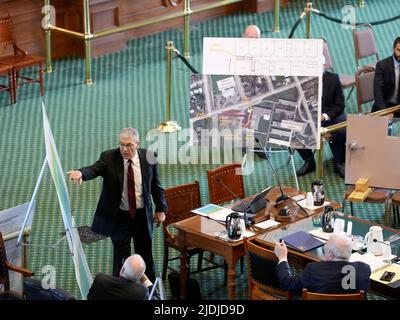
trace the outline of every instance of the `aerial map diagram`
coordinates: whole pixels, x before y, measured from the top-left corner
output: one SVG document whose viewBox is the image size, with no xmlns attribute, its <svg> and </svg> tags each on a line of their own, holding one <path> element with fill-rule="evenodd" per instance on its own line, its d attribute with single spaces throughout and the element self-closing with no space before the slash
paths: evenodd
<svg viewBox="0 0 400 320">
<path fill-rule="evenodd" d="M 323 44 L 322 39 L 276 39 L 232 38 L 203 38 L 203 74 L 192 75 L 190 86 L 190 126 L 198 139 L 192 139 L 192 144 L 201 144 L 201 130 L 226 130 L 228 135 L 231 130 L 234 139 L 253 139 L 257 137 L 265 145 L 276 145 L 298 149 L 318 149 L 320 141 L 320 122 L 322 89 L 320 84 L 322 80 Z"/>
<path fill-rule="evenodd" d="M 264 146 L 270 144 L 302 149 L 310 149 L 319 148 L 318 121 L 319 114 L 318 101 L 318 77 L 298 77 L 294 76 L 286 77 L 266 76 L 192 75 L 190 87 L 190 126 L 193 132 L 197 134 L 197 139 L 192 140 L 194 145 L 201 144 L 202 129 L 209 130 L 216 129 L 227 134 L 237 135 L 228 138 L 241 139 L 244 144 L 246 139 L 253 139 L 256 135 Z"/>
</svg>

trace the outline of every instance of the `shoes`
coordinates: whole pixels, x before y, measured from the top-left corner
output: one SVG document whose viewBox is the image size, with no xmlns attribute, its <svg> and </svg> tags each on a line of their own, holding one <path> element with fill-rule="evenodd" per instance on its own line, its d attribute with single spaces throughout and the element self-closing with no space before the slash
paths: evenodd
<svg viewBox="0 0 400 320">
<path fill-rule="evenodd" d="M 344 179 L 345 177 L 345 165 L 344 163 L 340 164 L 335 163 L 334 165 L 334 169 L 335 173 L 337 173 L 340 177 Z"/>
<path fill-rule="evenodd" d="M 306 160 L 303 165 L 300 169 L 296 171 L 297 176 L 303 176 L 316 170 L 316 165 L 314 159 L 312 158 L 313 159 Z"/>
</svg>

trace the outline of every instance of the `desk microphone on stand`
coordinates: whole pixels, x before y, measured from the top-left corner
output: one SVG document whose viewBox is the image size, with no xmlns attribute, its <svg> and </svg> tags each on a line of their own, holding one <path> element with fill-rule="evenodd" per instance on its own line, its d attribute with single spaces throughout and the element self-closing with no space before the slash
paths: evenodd
<svg viewBox="0 0 400 320">
<path fill-rule="evenodd" d="M 217 179 L 218 183 L 219 183 L 232 195 L 242 203 L 244 210 L 243 210 L 245 225 L 247 227 L 251 227 L 254 223 L 255 221 L 251 218 L 247 219 L 247 211 L 251 202 L 248 203 L 250 204 L 247 204 L 239 197 L 227 186 L 223 183 L 221 179 L 218 177 Z"/>
<path fill-rule="evenodd" d="M 400 261 L 400 244 L 397 249 L 397 256 L 394 261 L 395 262 L 396 262 Z M 388 246 L 391 247 L 391 245 L 389 244 L 376 239 L 373 239 L 373 242 L 377 242 Z"/>
<path fill-rule="evenodd" d="M 255 136 L 255 140 L 257 144 L 261 147 L 264 153 L 270 167 L 278 183 L 281 193 L 281 195 L 277 198 L 275 202 L 276 202 L 275 206 L 286 200 L 291 199 L 290 197 L 284 194 L 283 189 L 277 174 L 270 160 L 269 156 L 265 147 L 261 144 L 259 139 L 256 137 Z"/>
</svg>

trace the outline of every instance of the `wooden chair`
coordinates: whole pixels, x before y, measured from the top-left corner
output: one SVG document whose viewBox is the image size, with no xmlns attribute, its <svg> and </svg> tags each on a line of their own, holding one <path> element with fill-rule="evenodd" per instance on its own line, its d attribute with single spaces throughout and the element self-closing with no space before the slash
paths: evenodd
<svg viewBox="0 0 400 320">
<path fill-rule="evenodd" d="M 10 290 L 9 270 L 20 273 L 25 277 L 30 277 L 34 275 L 32 271 L 21 267 L 10 264 L 7 259 L 5 247 L 2 235 L 0 231 L 0 289 L 3 285 L 3 291 L 0 291 L 0 300 L 19 300 L 24 298 L 23 294 L 18 293 Z"/>
<path fill-rule="evenodd" d="M 11 104 L 13 104 L 15 103 L 14 99 L 14 95 L 13 76 L 13 68 L 12 66 L 0 64 L 0 76 L 7 76 L 8 80 L 8 85 L 1 85 L 0 83 L 0 92 L 4 91 L 8 91 L 10 96 Z"/>
<path fill-rule="evenodd" d="M 241 164 L 229 164 L 211 170 L 207 170 L 208 182 L 209 195 L 210 203 L 217 204 L 221 204 L 233 200 L 237 200 L 237 197 L 241 198 L 245 198 L 245 193 L 243 177 L 241 173 Z M 232 193 L 227 190 L 228 187 L 232 192 Z M 221 182 L 217 181 L 220 180 Z"/>
<path fill-rule="evenodd" d="M 241 169 L 241 164 L 229 164 L 213 169 L 207 170 L 209 195 L 210 203 L 217 204 L 222 204 L 229 201 L 236 200 L 238 196 L 240 199 L 245 198 L 245 193 L 243 177 Z M 242 257 L 240 263 L 241 273 L 243 273 L 243 268 L 244 262 Z M 213 255 L 211 255 L 209 259 L 213 259 Z M 232 192 L 232 193 L 227 190 L 228 187 Z"/>
<path fill-rule="evenodd" d="M 361 289 L 359 293 L 349 294 L 325 294 L 310 292 L 307 291 L 307 289 L 303 289 L 302 295 L 302 299 L 305 300 L 364 300 L 365 298 L 365 292 Z"/>
<path fill-rule="evenodd" d="M 0 57 L 0 64 L 5 64 L 13 67 L 13 76 L 14 98 L 14 104 L 16 101 L 18 84 L 20 86 L 19 79 L 25 80 L 25 83 L 33 83 L 37 82 L 40 83 L 41 97 L 44 93 L 43 72 L 43 66 L 44 58 L 39 56 L 31 55 L 16 44 L 12 20 L 10 16 L 0 17 L 0 45 L 5 51 L 12 46 L 11 55 Z M 25 77 L 20 74 L 20 70 L 30 67 L 34 67 L 39 66 L 39 78 L 35 79 Z"/>
<path fill-rule="evenodd" d="M 250 240 L 246 238 L 244 242 L 245 246 L 247 264 L 249 299 L 252 300 L 291 300 L 292 296 L 290 292 L 282 290 L 280 288 L 279 282 L 275 275 L 275 271 L 278 259 L 272 250 L 270 250 L 260 245 L 254 240 Z"/>
<path fill-rule="evenodd" d="M 171 258 L 169 256 L 169 249 L 172 248 L 179 251 L 179 244 L 178 239 L 172 229 L 172 224 L 195 215 L 190 211 L 201 206 L 200 195 L 200 190 L 198 181 L 195 182 L 166 189 L 164 193 L 168 207 L 165 222 L 163 223 L 164 243 L 164 255 L 162 277 L 164 281 L 166 277 L 167 269 L 174 270 L 168 266 L 168 262 L 179 258 L 179 256 Z M 203 256 L 203 250 L 194 247 L 188 249 L 189 260 L 194 255 L 198 254 L 197 272 L 209 270 L 217 267 L 221 267 L 224 265 L 217 265 L 212 261 L 206 260 L 215 265 L 207 268 L 202 268 Z"/>
<path fill-rule="evenodd" d="M 400 192 L 395 192 L 392 196 L 391 201 L 392 199 L 392 205 L 393 223 L 394 225 L 399 224 L 400 224 L 400 209 L 399 211 L 400 203 Z"/>
<path fill-rule="evenodd" d="M 367 197 L 364 201 L 364 202 L 376 204 L 383 204 L 384 206 L 384 216 L 386 217 L 388 216 L 389 208 L 389 200 L 391 197 L 392 193 L 390 190 L 382 189 L 374 189 Z M 344 213 L 345 205 L 346 201 L 350 202 L 351 213 L 352 217 L 354 215 L 354 211 L 353 202 L 349 200 L 348 201 L 348 196 L 353 192 L 355 188 L 353 187 L 348 187 L 345 191 L 344 199 L 342 205 L 342 209 Z"/>
</svg>

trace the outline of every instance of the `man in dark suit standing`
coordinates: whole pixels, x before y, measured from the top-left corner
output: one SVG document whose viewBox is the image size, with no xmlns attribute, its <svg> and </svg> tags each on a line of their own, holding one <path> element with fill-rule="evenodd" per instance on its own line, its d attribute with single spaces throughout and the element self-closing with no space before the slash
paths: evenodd
<svg viewBox="0 0 400 320">
<path fill-rule="evenodd" d="M 322 98 L 321 125 L 324 127 L 336 124 L 347 120 L 344 111 L 345 105 L 343 91 L 337 74 L 328 71 L 324 71 L 322 79 L 322 90 L 323 88 Z M 334 163 L 334 169 L 337 174 L 343 178 L 345 175 L 345 151 L 346 133 L 345 129 L 332 132 L 332 137 L 333 139 L 330 144 L 330 147 L 332 151 Z M 304 161 L 303 166 L 296 172 L 298 176 L 303 176 L 314 171 L 316 167 L 313 152 L 310 150 L 302 149 L 298 149 L 298 151 Z"/>
<path fill-rule="evenodd" d="M 370 284 L 370 278 L 371 271 L 369 266 L 362 262 L 348 262 L 352 252 L 352 240 L 342 233 L 330 235 L 331 236 L 324 246 L 325 255 L 324 258 L 325 261 L 309 263 L 300 275 L 293 275 L 287 260 L 287 248 L 283 241 L 275 245 L 275 253 L 279 260 L 276 270 L 276 275 L 283 290 L 294 291 L 300 291 L 304 288 L 312 292 L 330 294 L 346 294 L 355 293 L 361 290 L 368 291 Z"/>
<path fill-rule="evenodd" d="M 102 273 L 97 274 L 91 287 L 88 294 L 88 300 L 147 300 L 154 284 L 147 278 L 145 273 L 146 267 L 145 263 L 141 256 L 137 254 L 134 254 L 126 259 L 120 271 L 119 277 L 114 277 L 114 276 Z M 156 296 L 159 300 L 158 292 Z"/>
<path fill-rule="evenodd" d="M 374 112 L 390 107 L 400 104 L 400 37 L 398 37 L 394 40 L 393 47 L 393 55 L 382 60 L 377 63 L 376 66 L 374 81 L 374 99 L 375 101 L 371 111 Z"/>
<path fill-rule="evenodd" d="M 119 135 L 119 148 L 106 151 L 101 154 L 99 160 L 92 165 L 68 172 L 71 181 L 80 184 L 84 181 L 91 180 L 99 176 L 103 177 L 103 189 L 96 210 L 92 226 L 92 231 L 110 237 L 114 246 L 113 275 L 118 276 L 124 260 L 131 255 L 131 239 L 133 238 L 136 253 L 142 256 L 147 266 L 147 275 L 151 281 L 155 281 L 155 275 L 152 251 L 152 241 L 153 225 L 155 221 L 157 228 L 165 219 L 166 202 L 164 196 L 164 192 L 159 179 L 158 167 L 153 153 L 139 148 L 139 136 L 137 130 L 133 128 L 124 128 Z M 156 208 L 153 217 L 152 200 L 154 201 Z"/>
</svg>

